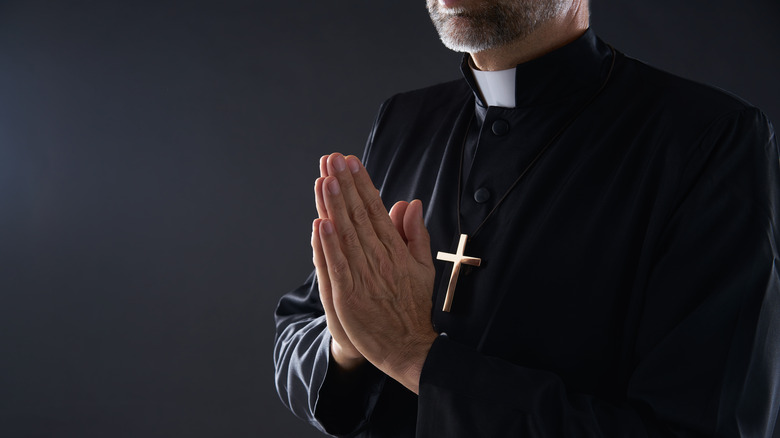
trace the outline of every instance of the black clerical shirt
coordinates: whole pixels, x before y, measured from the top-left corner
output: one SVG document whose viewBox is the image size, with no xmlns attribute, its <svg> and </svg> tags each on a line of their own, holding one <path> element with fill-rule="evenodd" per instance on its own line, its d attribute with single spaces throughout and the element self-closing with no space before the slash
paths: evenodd
<svg viewBox="0 0 780 438">
<path fill-rule="evenodd" d="M 433 251 L 454 252 L 460 232 L 471 235 L 465 254 L 483 259 L 481 266 L 461 272 L 451 313 L 441 311 L 451 264 L 437 260 L 432 322 L 441 335 L 432 346 L 421 375 L 419 398 L 368 364 L 349 385 L 341 383 L 329 363 L 329 337 L 314 277 L 282 298 L 276 311 L 277 335 L 274 354 L 278 393 L 294 413 L 333 435 L 375 437 L 568 437 L 575 436 L 642 437 L 679 436 L 772 437 L 780 402 L 780 269 L 778 251 L 780 169 L 773 129 L 760 110 L 726 93 L 661 72 L 611 49 L 588 30 L 578 41 L 517 67 L 516 108 L 481 107 L 468 70 L 460 80 L 394 96 L 382 105 L 367 145 L 363 161 L 388 206 L 399 200 L 422 199 Z"/>
</svg>

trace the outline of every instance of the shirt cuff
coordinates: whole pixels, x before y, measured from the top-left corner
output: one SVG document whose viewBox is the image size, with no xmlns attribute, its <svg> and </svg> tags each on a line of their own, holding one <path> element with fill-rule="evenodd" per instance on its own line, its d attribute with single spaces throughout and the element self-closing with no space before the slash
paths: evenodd
<svg viewBox="0 0 780 438">
<path fill-rule="evenodd" d="M 330 353 L 330 341 L 322 343 L 328 350 L 328 366 L 325 379 L 318 392 L 315 408 L 315 417 L 326 432 L 333 435 L 342 436 L 350 436 L 356 433 L 365 426 L 373 411 L 386 380 L 387 376 L 368 362 L 347 374 L 341 372 Z"/>
</svg>

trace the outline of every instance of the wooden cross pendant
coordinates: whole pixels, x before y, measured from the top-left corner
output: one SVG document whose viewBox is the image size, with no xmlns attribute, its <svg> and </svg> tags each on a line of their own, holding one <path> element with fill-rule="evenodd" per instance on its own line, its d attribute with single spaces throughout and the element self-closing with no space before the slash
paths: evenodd
<svg viewBox="0 0 780 438">
<path fill-rule="evenodd" d="M 454 292 L 459 274 L 460 268 L 462 264 L 465 264 L 473 266 L 480 266 L 482 260 L 478 258 L 464 256 L 465 247 L 468 237 L 466 234 L 461 234 L 457 250 L 455 254 L 447 253 L 439 251 L 437 255 L 437 259 L 454 263 L 449 282 L 443 308 L 443 312 L 449 312 L 452 304 Z"/>
</svg>

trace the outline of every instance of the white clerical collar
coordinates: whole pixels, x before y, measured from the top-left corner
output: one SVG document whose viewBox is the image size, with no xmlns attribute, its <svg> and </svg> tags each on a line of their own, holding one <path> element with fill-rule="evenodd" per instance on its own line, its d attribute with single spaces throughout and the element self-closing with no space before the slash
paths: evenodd
<svg viewBox="0 0 780 438">
<path fill-rule="evenodd" d="M 516 75 L 516 68 L 497 71 L 484 71 L 478 70 L 473 64 L 473 62 L 469 56 L 468 63 L 486 105 L 491 106 L 496 106 L 508 108 L 514 108 L 516 103 L 515 99 Z"/>
</svg>

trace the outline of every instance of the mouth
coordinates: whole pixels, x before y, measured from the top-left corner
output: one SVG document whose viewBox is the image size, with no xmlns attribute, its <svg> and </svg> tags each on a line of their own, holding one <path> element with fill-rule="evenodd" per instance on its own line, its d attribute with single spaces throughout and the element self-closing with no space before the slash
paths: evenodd
<svg viewBox="0 0 780 438">
<path fill-rule="evenodd" d="M 467 9 L 463 7 L 455 7 L 449 8 L 440 8 L 439 11 L 441 14 L 447 17 L 464 17 L 468 15 Z"/>
<path fill-rule="evenodd" d="M 439 0 L 437 1 L 439 8 L 438 8 L 444 15 L 460 15 L 466 12 L 466 8 L 458 3 L 462 3 L 462 0 Z"/>
</svg>

